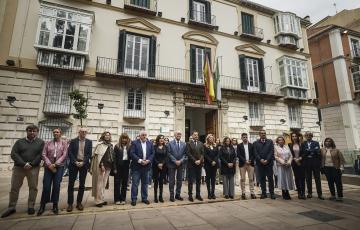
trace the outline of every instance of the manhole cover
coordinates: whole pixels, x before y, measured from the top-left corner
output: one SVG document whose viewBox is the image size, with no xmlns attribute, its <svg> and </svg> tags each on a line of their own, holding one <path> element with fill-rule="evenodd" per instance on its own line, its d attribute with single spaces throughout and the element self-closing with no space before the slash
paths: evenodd
<svg viewBox="0 0 360 230">
<path fill-rule="evenodd" d="M 326 222 L 343 219 L 343 217 L 338 216 L 315 210 L 312 210 L 310 211 L 298 213 L 299 214 L 307 217 L 310 218 L 317 220 L 317 221 Z"/>
</svg>

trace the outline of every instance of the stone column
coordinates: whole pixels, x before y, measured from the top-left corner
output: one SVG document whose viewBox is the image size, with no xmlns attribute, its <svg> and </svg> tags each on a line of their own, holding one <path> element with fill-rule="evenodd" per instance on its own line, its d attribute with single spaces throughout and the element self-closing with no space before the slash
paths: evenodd
<svg viewBox="0 0 360 230">
<path fill-rule="evenodd" d="M 174 101 L 173 99 L 174 105 L 174 131 L 176 131 L 178 130 L 182 132 L 184 138 L 185 136 L 185 107 L 184 96 L 183 92 L 177 91 L 175 91 L 174 94 Z"/>
<path fill-rule="evenodd" d="M 228 130 L 228 111 L 229 107 L 228 104 L 227 99 L 223 98 L 223 101 L 219 104 L 218 113 L 218 119 L 217 123 L 218 131 L 218 136 L 222 142 L 223 137 L 227 136 L 229 135 Z"/>
</svg>

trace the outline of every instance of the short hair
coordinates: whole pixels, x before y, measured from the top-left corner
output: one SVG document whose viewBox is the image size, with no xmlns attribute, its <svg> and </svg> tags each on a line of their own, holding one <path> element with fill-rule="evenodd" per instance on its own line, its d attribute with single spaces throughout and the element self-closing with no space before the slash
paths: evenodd
<svg viewBox="0 0 360 230">
<path fill-rule="evenodd" d="M 60 127 L 56 127 L 52 129 L 52 131 L 57 130 L 59 130 L 61 134 L 62 132 L 62 131 Z"/>
<path fill-rule="evenodd" d="M 27 131 L 32 130 L 40 131 L 39 130 L 39 129 L 36 125 L 32 124 L 30 125 L 28 125 L 25 130 Z"/>
<path fill-rule="evenodd" d="M 143 135 L 141 134 L 146 134 L 147 136 L 147 131 L 146 130 L 142 130 L 139 132 L 139 136 Z"/>
<path fill-rule="evenodd" d="M 243 133 L 242 132 L 241 137 L 249 135 L 247 133 Z"/>
<path fill-rule="evenodd" d="M 82 132 L 83 131 L 87 132 L 87 129 L 83 127 L 81 127 L 78 131 L 78 132 Z"/>
<path fill-rule="evenodd" d="M 174 132 L 174 135 L 181 134 L 183 133 L 179 130 L 178 130 Z"/>
<path fill-rule="evenodd" d="M 285 138 L 283 136 L 279 136 L 276 138 L 276 142 L 278 145 L 279 139 L 283 139 L 283 140 L 285 144 Z"/>
<path fill-rule="evenodd" d="M 260 128 L 259 133 L 264 132 L 266 133 L 265 129 L 261 129 Z"/>
<path fill-rule="evenodd" d="M 330 141 L 331 144 L 330 144 L 332 148 L 336 148 L 336 147 L 335 143 L 333 139 L 329 137 L 327 137 L 326 139 L 325 137 L 324 144 L 325 147 L 325 142 L 328 141 Z"/>
<path fill-rule="evenodd" d="M 192 136 L 194 133 L 198 133 L 198 134 L 200 133 L 196 130 L 193 130 L 192 132 Z"/>
<path fill-rule="evenodd" d="M 310 137 L 313 137 L 313 133 L 310 131 L 306 131 L 305 134 L 305 136 L 310 135 L 312 136 Z"/>
<path fill-rule="evenodd" d="M 108 134 L 110 135 L 110 142 L 111 140 L 111 133 L 108 131 L 104 131 L 101 135 L 99 141 L 105 141 L 105 135 Z"/>
</svg>

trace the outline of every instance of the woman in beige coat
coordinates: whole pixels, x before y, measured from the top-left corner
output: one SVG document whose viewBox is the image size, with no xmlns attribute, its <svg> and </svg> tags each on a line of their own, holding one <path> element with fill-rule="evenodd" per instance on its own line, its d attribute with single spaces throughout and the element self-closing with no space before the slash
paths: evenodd
<svg viewBox="0 0 360 230">
<path fill-rule="evenodd" d="M 96 206 L 101 207 L 107 203 L 104 199 L 105 188 L 110 172 L 113 167 L 114 163 L 114 153 L 113 146 L 111 142 L 111 136 L 110 132 L 106 132 L 102 133 L 101 138 L 100 136 L 99 142 L 96 146 L 94 151 L 92 155 L 90 171 L 92 175 L 92 196 L 94 197 Z"/>
</svg>

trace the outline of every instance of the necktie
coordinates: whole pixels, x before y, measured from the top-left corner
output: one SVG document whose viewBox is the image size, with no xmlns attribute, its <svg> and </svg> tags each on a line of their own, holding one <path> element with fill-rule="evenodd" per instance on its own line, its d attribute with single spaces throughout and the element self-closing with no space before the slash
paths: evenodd
<svg viewBox="0 0 360 230">
<path fill-rule="evenodd" d="M 178 140 L 177 145 L 178 150 L 177 148 L 178 152 L 180 149 L 180 142 Z"/>
<path fill-rule="evenodd" d="M 197 141 L 195 141 L 195 146 L 197 146 Z"/>
</svg>

